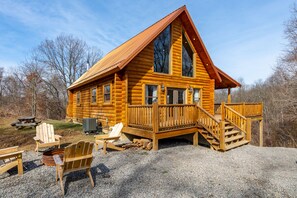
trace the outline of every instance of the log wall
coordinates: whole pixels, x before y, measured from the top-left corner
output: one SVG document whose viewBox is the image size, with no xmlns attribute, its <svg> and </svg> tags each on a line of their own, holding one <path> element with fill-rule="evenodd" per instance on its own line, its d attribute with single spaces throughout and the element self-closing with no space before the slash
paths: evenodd
<svg viewBox="0 0 297 198">
<path fill-rule="evenodd" d="M 131 61 L 126 68 L 128 75 L 129 73 L 128 92 L 128 102 L 132 105 L 144 105 L 145 101 L 145 85 L 158 85 L 158 104 L 166 104 L 166 98 L 167 88 L 182 88 L 186 89 L 186 103 L 191 105 L 192 101 L 193 93 L 190 94 L 189 87 L 196 88 L 200 88 L 202 91 L 202 106 L 208 111 L 213 114 L 214 112 L 214 80 L 210 79 L 210 78 L 199 56 L 199 52 L 196 51 L 194 61 L 196 58 L 195 64 L 194 77 L 182 77 L 182 25 L 180 20 L 176 19 L 172 24 L 172 37 L 171 60 L 171 74 L 163 74 L 154 72 L 154 44 L 152 42 Z M 165 87 L 165 91 L 161 91 L 161 87 L 162 83 Z"/>
</svg>

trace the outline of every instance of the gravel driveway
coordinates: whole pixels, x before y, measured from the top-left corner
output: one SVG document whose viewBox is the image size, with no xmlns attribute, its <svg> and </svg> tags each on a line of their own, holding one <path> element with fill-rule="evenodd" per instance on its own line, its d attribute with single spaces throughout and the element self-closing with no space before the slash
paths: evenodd
<svg viewBox="0 0 297 198">
<path fill-rule="evenodd" d="M 65 197 L 297 197 L 297 149 L 283 148 L 261 148 L 249 145 L 245 146 L 223 153 L 211 150 L 202 146 L 194 147 L 185 142 L 175 140 L 162 143 L 158 152 L 131 149 L 121 152 L 110 152 L 106 155 L 94 151 L 94 157 L 92 173 L 96 186 L 92 189 L 89 180 L 85 175 L 83 171 L 66 175 L 64 181 L 66 193 Z M 55 183 L 55 168 L 40 165 L 40 157 L 33 152 L 26 152 L 23 157 L 26 170 L 23 176 L 19 177 L 15 170 L 0 176 L 0 197 L 61 197 L 60 185 Z"/>
</svg>

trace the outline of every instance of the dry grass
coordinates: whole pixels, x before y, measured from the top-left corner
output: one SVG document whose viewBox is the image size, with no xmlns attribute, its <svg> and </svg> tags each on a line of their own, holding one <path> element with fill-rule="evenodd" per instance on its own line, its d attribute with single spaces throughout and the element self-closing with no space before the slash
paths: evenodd
<svg viewBox="0 0 297 198">
<path fill-rule="evenodd" d="M 36 133 L 35 128 L 26 128 L 18 130 L 9 124 L 13 122 L 17 119 L 11 118 L 0 118 L 0 148 L 4 148 L 12 146 L 20 146 L 21 149 L 28 150 L 33 150 L 35 147 L 35 143 L 33 139 Z M 82 126 L 78 124 L 71 123 L 63 121 L 51 120 L 46 120 L 42 122 L 49 123 L 54 125 L 55 133 L 62 136 L 62 144 L 67 144 L 79 141 L 79 140 L 94 141 L 93 135 L 85 135 L 82 131 Z"/>
</svg>

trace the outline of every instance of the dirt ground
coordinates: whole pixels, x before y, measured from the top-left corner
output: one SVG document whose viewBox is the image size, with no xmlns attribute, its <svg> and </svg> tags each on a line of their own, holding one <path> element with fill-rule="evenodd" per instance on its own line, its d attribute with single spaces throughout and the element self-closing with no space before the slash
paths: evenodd
<svg viewBox="0 0 297 198">
<path fill-rule="evenodd" d="M 27 127 L 27 128 L 17 130 L 16 128 L 9 125 L 17 119 L 15 118 L 0 118 L 0 148 L 4 148 L 14 146 L 18 146 L 22 149 L 27 150 L 32 150 L 36 147 L 33 138 L 36 134 L 36 129 Z M 52 120 L 43 120 L 42 122 L 53 124 L 55 130 L 55 134 L 60 135 L 63 137 L 61 141 L 62 144 L 67 144 L 79 141 L 79 140 L 94 141 L 93 135 L 86 135 L 83 133 L 82 126 L 78 124 L 75 124 L 62 121 Z"/>
</svg>

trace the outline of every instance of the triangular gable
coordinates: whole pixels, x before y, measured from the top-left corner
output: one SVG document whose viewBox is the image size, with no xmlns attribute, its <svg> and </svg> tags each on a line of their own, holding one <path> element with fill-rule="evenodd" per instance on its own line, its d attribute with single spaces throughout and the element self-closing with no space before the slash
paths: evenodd
<svg viewBox="0 0 297 198">
<path fill-rule="evenodd" d="M 241 87 L 241 84 L 228 75 L 220 69 L 219 68 L 215 66 L 222 80 L 221 82 L 217 82 L 216 80 L 215 85 L 215 89 L 221 89 L 230 88 Z"/>
<path fill-rule="evenodd" d="M 86 72 L 67 89 L 73 89 L 116 72 L 121 70 L 150 43 L 170 24 L 177 18 L 180 16 L 182 21 L 183 25 L 191 39 L 191 41 L 196 49 L 205 67 L 211 78 L 217 80 L 215 81 L 221 82 L 221 78 L 212 61 L 192 20 L 185 6 L 183 6 L 176 10 L 154 24 L 121 45 L 110 52 Z"/>
</svg>

